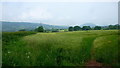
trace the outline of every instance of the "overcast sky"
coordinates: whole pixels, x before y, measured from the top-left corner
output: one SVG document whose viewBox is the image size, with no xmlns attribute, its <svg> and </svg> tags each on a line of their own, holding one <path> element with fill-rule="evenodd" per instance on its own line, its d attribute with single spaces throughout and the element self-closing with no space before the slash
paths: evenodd
<svg viewBox="0 0 120 68">
<path fill-rule="evenodd" d="M 117 24 L 118 22 L 118 3 L 116 2 L 3 2 L 2 5 L 2 20 L 0 17 L 0 20 L 5 21 L 11 21 L 26 22 L 30 22 L 41 23 L 55 25 L 80 25 L 86 23 L 93 23 L 98 25 L 102 25 Z"/>
</svg>

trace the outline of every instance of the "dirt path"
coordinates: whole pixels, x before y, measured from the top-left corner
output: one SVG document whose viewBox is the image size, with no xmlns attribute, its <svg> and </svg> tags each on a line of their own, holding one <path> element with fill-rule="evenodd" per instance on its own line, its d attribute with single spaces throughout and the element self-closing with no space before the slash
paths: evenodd
<svg viewBox="0 0 120 68">
<path fill-rule="evenodd" d="M 87 62 L 86 65 L 87 66 L 94 66 L 101 67 L 103 65 L 95 60 L 91 60 Z"/>
<path fill-rule="evenodd" d="M 102 67 L 102 63 L 100 63 L 95 60 L 91 60 L 87 62 L 86 65 L 87 66 L 91 66 Z"/>
<path fill-rule="evenodd" d="M 102 67 L 102 63 L 97 62 L 95 58 L 94 59 L 95 52 L 94 48 L 94 44 L 93 45 L 93 46 L 91 50 L 91 60 L 89 60 L 86 64 L 87 67 L 91 66 L 97 68 L 98 67 Z M 94 40 L 93 42 L 94 43 Z"/>
</svg>

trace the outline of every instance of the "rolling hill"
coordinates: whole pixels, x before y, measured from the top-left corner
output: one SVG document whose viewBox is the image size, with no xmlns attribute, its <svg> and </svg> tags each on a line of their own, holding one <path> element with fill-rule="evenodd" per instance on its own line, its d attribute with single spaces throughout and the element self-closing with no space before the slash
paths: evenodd
<svg viewBox="0 0 120 68">
<path fill-rule="evenodd" d="M 2 31 L 7 32 L 14 32 L 20 30 L 20 29 L 33 30 L 39 26 L 42 26 L 46 29 L 50 29 L 54 28 L 55 29 L 67 29 L 69 27 L 65 26 L 61 26 L 51 25 L 41 23 L 37 23 L 23 22 L 11 22 L 1 21 L 0 23 L 2 23 Z"/>
<path fill-rule="evenodd" d="M 90 23 L 87 23 L 80 25 L 81 27 L 86 26 L 95 27 L 96 25 L 97 24 Z"/>
</svg>

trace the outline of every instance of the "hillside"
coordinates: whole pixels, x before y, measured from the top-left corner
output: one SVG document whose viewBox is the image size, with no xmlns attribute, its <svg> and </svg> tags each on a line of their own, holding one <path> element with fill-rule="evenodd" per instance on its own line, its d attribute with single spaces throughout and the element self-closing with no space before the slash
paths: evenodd
<svg viewBox="0 0 120 68">
<path fill-rule="evenodd" d="M 97 24 L 90 23 L 87 23 L 80 25 L 81 27 L 86 26 L 95 27 L 96 25 Z"/>
<path fill-rule="evenodd" d="M 23 22 L 7 22 L 3 21 L 5 22 L 1 22 L 0 23 L 2 23 L 2 31 L 7 32 L 12 32 L 20 30 L 20 29 L 33 30 L 39 26 L 42 26 L 46 29 L 53 29 L 51 28 L 58 29 L 67 29 L 69 27 L 63 26 L 49 25 L 47 24 L 37 23 Z"/>
</svg>

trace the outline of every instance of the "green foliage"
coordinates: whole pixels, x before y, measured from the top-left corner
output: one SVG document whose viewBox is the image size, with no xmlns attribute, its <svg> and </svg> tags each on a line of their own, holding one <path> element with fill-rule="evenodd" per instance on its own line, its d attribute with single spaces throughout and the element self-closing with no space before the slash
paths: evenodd
<svg viewBox="0 0 120 68">
<path fill-rule="evenodd" d="M 72 26 L 67 29 L 70 31 L 74 31 L 74 28 Z"/>
<path fill-rule="evenodd" d="M 107 26 L 110 28 L 108 29 L 114 29 L 114 26 L 112 25 Z"/>
<path fill-rule="evenodd" d="M 74 31 L 77 31 L 81 29 L 81 27 L 79 26 L 74 26 Z"/>
<path fill-rule="evenodd" d="M 68 32 L 68 29 L 64 29 L 64 32 Z"/>
<path fill-rule="evenodd" d="M 95 57 L 97 61 L 105 64 L 109 64 L 109 66 L 112 62 L 112 65 L 117 66 L 119 62 L 118 60 L 119 56 L 117 55 L 119 54 L 118 51 L 119 53 L 118 46 L 119 46 L 118 41 L 118 35 L 110 35 L 106 36 L 101 36 L 96 39 L 94 43 L 95 47 L 94 50 L 95 48 Z"/>
<path fill-rule="evenodd" d="M 118 31 L 116 30 L 97 30 L 93 31 L 83 31 L 69 32 L 65 32 L 47 33 L 38 33 L 33 35 L 29 35 L 29 36 L 24 35 L 25 37 L 22 36 L 15 42 L 10 43 L 8 46 L 3 46 L 3 66 L 83 66 L 92 59 L 90 58 L 94 56 L 94 60 L 95 58 L 98 62 L 102 62 L 105 65 L 113 65 L 117 66 L 117 64 L 120 65 L 120 63 L 116 60 L 118 60 L 117 56 L 118 48 L 117 50 L 118 45 L 117 43 L 118 39 L 117 34 L 118 36 Z M 94 55 L 91 55 L 91 51 L 93 50 L 94 51 Z M 3 41 L 5 41 L 4 39 Z"/>
<path fill-rule="evenodd" d="M 91 30 L 91 27 L 89 26 L 84 26 L 83 25 L 82 30 Z"/>
<path fill-rule="evenodd" d="M 118 24 L 114 25 L 104 26 L 96 26 L 93 28 L 92 26 L 92 28 L 89 26 L 83 26 L 82 28 L 78 26 L 70 27 L 67 29 L 70 31 L 77 31 L 82 29 L 83 30 L 102 30 L 100 29 L 105 30 L 111 30 L 120 29 L 120 25 Z"/>
<path fill-rule="evenodd" d="M 96 26 L 95 25 L 94 30 L 101 30 L 101 26 Z"/>
<path fill-rule="evenodd" d="M 24 31 L 19 31 L 17 32 L 3 32 L 2 35 L 2 43 L 3 45 L 7 45 L 15 42 L 16 41 L 18 41 L 18 39 L 24 36 L 32 34 L 35 34 L 37 32 Z"/>
<path fill-rule="evenodd" d="M 110 25 L 109 24 L 108 29 L 120 29 L 120 25 L 118 24 L 114 25 Z"/>
<path fill-rule="evenodd" d="M 53 27 L 51 31 L 54 32 L 59 32 L 59 29 L 55 29 Z"/>
<path fill-rule="evenodd" d="M 35 29 L 35 31 L 40 32 L 44 32 L 44 30 L 43 26 L 39 26 L 39 27 Z"/>
</svg>

